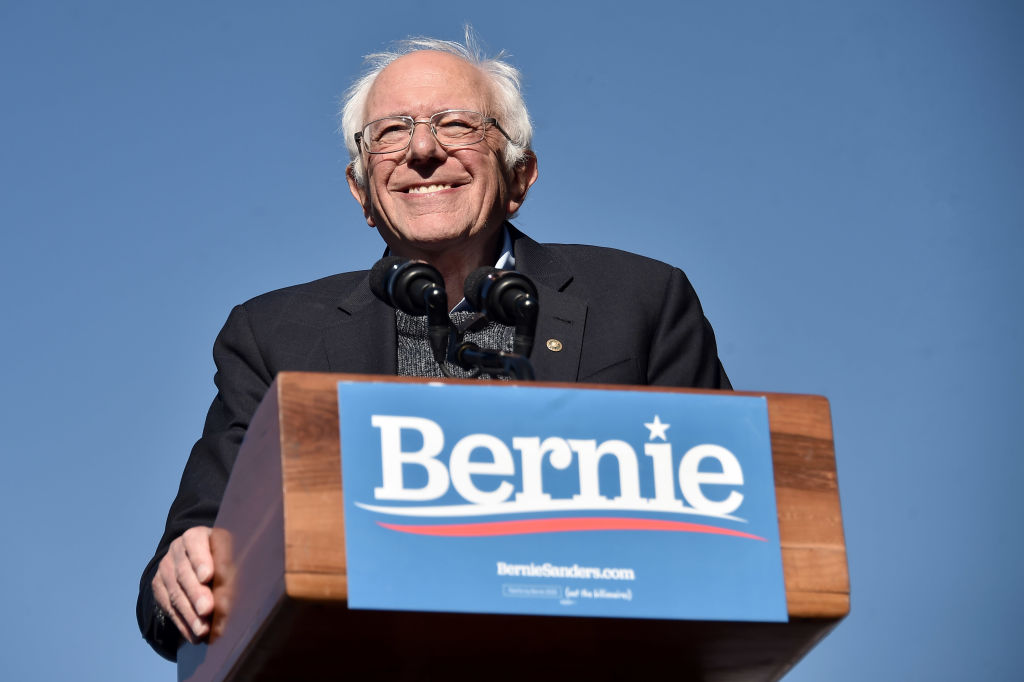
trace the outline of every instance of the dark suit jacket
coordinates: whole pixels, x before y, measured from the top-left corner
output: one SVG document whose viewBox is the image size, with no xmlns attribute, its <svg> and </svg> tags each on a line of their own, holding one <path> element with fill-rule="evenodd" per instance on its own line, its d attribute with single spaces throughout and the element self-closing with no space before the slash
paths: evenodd
<svg viewBox="0 0 1024 682">
<path fill-rule="evenodd" d="M 158 563 L 172 541 L 193 525 L 212 526 L 238 449 L 250 420 L 275 375 L 281 371 L 345 372 L 395 375 L 397 358 L 394 310 L 370 293 L 367 271 L 341 274 L 265 294 L 234 308 L 214 345 L 218 394 L 211 405 L 202 436 L 192 450 L 155 556 L 142 576 L 137 612 L 142 633 L 158 652 L 172 660 L 181 641 L 172 622 L 160 626 L 150 585 Z M 537 243 L 510 226 L 517 270 L 531 278 L 538 288 L 539 317 L 531 359 L 538 380 L 715 388 L 731 388 L 718 358 L 714 334 L 685 275 L 679 269 L 633 254 L 599 247 Z M 554 352 L 546 346 L 547 339 L 561 340 L 561 351 Z"/>
</svg>

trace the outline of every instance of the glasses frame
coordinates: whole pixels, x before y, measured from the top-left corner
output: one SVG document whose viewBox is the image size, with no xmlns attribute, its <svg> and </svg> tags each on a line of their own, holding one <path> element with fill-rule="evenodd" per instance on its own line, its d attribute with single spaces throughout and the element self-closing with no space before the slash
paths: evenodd
<svg viewBox="0 0 1024 682">
<path fill-rule="evenodd" d="M 428 119 L 416 119 L 410 116 L 388 116 L 371 121 L 364 126 L 361 131 L 354 134 L 354 138 L 358 147 L 367 153 L 376 155 L 397 153 L 406 151 L 410 146 L 415 133 L 415 126 L 419 124 L 426 124 L 437 143 L 446 148 L 456 148 L 470 146 L 486 139 L 486 126 L 494 126 L 508 140 L 512 143 L 512 139 L 506 131 L 501 127 L 496 118 L 484 116 L 481 112 L 462 109 L 449 109 L 434 113 Z M 480 115 L 482 120 L 482 135 L 480 139 L 469 142 L 453 144 L 443 142 L 438 138 L 435 120 L 440 116 L 456 112 L 466 112 Z M 365 133 L 370 126 L 379 121 L 397 119 L 411 123 L 408 140 L 402 148 L 385 151 L 371 151 L 365 143 Z"/>
</svg>

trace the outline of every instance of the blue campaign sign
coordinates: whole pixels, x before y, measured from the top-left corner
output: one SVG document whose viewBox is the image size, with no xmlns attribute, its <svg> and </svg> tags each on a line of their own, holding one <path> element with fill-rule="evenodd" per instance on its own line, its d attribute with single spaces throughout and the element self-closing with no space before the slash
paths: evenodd
<svg viewBox="0 0 1024 682">
<path fill-rule="evenodd" d="M 487 384 L 474 385 L 342 382 L 338 385 L 350 608 L 713 620 L 786 621 L 787 615 L 776 511 L 766 402 L 763 398 L 632 391 L 567 389 Z"/>
</svg>

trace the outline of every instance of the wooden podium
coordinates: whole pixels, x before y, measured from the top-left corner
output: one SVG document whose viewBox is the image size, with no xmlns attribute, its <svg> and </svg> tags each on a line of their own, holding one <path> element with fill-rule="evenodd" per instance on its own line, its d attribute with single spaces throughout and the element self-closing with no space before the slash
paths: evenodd
<svg viewBox="0 0 1024 682">
<path fill-rule="evenodd" d="M 767 397 L 789 623 L 760 623 L 368 611 L 348 609 L 337 399 L 338 380 L 421 382 L 412 378 L 306 373 L 279 373 L 253 418 L 230 479 L 213 534 L 215 612 L 209 644 L 183 646 L 178 655 L 178 680 L 467 679 L 639 679 L 643 674 L 676 679 L 771 680 L 781 677 L 849 612 L 849 587 L 828 402 L 819 396 L 741 393 Z M 572 385 L 581 390 L 618 389 L 626 387 Z M 700 391 L 636 387 L 640 390 Z"/>
</svg>

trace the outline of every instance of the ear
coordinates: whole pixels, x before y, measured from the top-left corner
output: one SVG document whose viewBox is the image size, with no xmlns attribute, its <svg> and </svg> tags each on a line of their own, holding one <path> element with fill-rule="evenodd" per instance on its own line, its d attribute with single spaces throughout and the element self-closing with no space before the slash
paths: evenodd
<svg viewBox="0 0 1024 682">
<path fill-rule="evenodd" d="M 523 160 L 511 171 L 509 179 L 509 192 L 508 203 L 506 207 L 508 216 L 512 216 L 522 205 L 530 188 L 538 178 L 538 171 L 537 156 L 529 149 Z"/>
<path fill-rule="evenodd" d="M 353 196 L 361 206 L 367 222 L 370 227 L 376 227 L 375 222 L 372 216 L 370 199 L 367 187 L 359 183 L 354 172 L 354 164 L 350 163 L 346 169 L 346 176 L 350 191 Z"/>
</svg>

